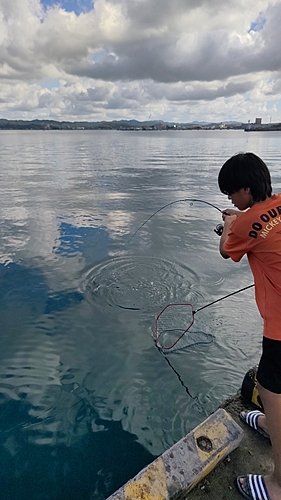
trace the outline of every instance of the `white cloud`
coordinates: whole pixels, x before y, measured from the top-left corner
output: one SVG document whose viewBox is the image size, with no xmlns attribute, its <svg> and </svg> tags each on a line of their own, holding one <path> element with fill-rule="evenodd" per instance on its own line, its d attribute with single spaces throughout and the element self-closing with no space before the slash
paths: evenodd
<svg viewBox="0 0 281 500">
<path fill-rule="evenodd" d="M 150 114 L 154 118 L 180 121 L 237 119 L 245 121 L 256 115 L 257 109 L 272 115 L 272 121 L 281 121 L 280 91 L 281 85 L 281 63 L 280 42 L 281 2 L 268 0 L 188 0 L 107 0 L 96 0 L 91 10 L 81 7 L 81 13 L 69 12 L 57 3 L 46 8 L 37 0 L 0 0 L 0 116 L 4 118 L 52 118 L 60 120 L 91 120 L 127 118 L 147 119 Z M 56 85 L 48 87 L 47 81 L 57 81 Z"/>
</svg>

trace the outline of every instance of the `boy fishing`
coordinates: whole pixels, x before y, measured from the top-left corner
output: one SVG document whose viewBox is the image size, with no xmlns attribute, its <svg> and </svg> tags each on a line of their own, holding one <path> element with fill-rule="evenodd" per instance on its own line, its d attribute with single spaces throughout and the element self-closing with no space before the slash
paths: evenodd
<svg viewBox="0 0 281 500">
<path fill-rule="evenodd" d="M 254 277 L 256 302 L 260 313 L 263 319 L 263 333 L 262 354 L 257 372 L 258 390 L 264 409 L 264 413 L 258 411 L 242 412 L 240 418 L 271 441 L 273 453 L 274 468 L 272 473 L 264 477 L 260 475 L 249 474 L 237 477 L 237 485 L 240 493 L 249 500 L 281 500 L 281 494 L 281 194 L 272 195 L 271 178 L 268 168 L 261 158 L 252 153 L 239 153 L 225 162 L 219 173 L 218 182 L 221 192 L 227 195 L 237 209 L 226 209 L 223 213 L 224 227 L 220 242 L 220 252 L 223 258 L 230 258 L 237 263 L 246 254 Z"/>
</svg>

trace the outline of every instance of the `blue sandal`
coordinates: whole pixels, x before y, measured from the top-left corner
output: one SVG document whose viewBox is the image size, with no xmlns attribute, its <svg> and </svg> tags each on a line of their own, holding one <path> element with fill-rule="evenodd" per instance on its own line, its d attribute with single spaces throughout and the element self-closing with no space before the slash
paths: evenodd
<svg viewBox="0 0 281 500">
<path fill-rule="evenodd" d="M 239 476 L 237 479 L 237 486 L 240 493 L 248 500 L 270 500 L 266 486 L 262 475 L 258 475 L 249 474 L 245 476 Z M 246 489 L 245 491 L 241 484 L 240 479 L 246 479 Z"/>
</svg>

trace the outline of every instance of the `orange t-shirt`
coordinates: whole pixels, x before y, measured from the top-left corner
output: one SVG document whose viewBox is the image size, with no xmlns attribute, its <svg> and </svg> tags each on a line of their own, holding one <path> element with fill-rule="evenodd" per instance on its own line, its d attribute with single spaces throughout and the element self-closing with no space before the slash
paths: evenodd
<svg viewBox="0 0 281 500">
<path fill-rule="evenodd" d="M 237 262 L 246 254 L 254 277 L 256 302 L 261 315 L 264 320 L 264 336 L 276 340 L 281 340 L 281 193 L 254 205 L 235 220 L 231 225 L 229 234 L 224 244 L 224 249 L 231 259 Z"/>
</svg>

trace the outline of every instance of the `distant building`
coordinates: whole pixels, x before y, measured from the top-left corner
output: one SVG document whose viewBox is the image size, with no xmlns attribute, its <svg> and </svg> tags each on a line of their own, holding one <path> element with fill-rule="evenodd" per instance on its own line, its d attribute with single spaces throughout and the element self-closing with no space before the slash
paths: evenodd
<svg viewBox="0 0 281 500">
<path fill-rule="evenodd" d="M 256 118 L 254 123 L 251 123 L 249 119 L 248 122 L 249 123 L 245 126 L 244 130 L 247 131 L 262 131 L 266 130 L 266 125 L 263 125 L 262 122 L 262 118 Z M 268 131 L 268 128 L 267 129 Z"/>
</svg>

